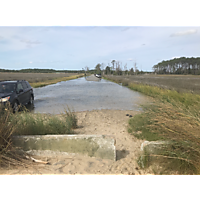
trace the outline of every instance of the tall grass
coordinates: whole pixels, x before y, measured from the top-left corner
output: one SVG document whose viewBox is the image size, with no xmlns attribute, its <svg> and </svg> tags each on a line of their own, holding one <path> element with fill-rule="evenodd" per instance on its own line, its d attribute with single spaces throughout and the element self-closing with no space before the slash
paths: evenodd
<svg viewBox="0 0 200 200">
<path fill-rule="evenodd" d="M 162 167 L 154 173 L 171 174 L 169 173 L 186 174 L 200 174 L 200 100 L 200 96 L 195 94 L 187 93 L 180 93 L 174 90 L 163 89 L 159 87 L 136 83 L 128 81 L 125 79 L 117 79 L 118 84 L 120 82 L 131 89 L 153 97 L 154 103 L 150 105 L 143 106 L 144 112 L 135 116 L 129 120 L 129 126 L 128 131 L 139 139 L 144 139 L 150 141 L 156 141 L 160 140 L 169 141 L 171 145 L 163 145 L 156 154 L 145 151 L 140 158 L 143 158 L 143 167 L 155 166 L 155 163 Z M 115 80 L 115 78 L 109 77 L 109 79 Z M 141 164 L 141 159 L 138 159 L 139 163 Z"/>
<path fill-rule="evenodd" d="M 20 154 L 20 156 L 16 151 L 16 150 L 12 145 L 11 137 L 16 128 L 15 126 L 10 120 L 12 117 L 13 113 L 11 108 L 9 104 L 7 104 L 4 106 L 3 107 L 0 103 L 0 166 L 3 167 L 13 165 L 20 165 L 27 166 L 27 164 L 25 164 L 25 158 L 24 154 Z"/>
<path fill-rule="evenodd" d="M 20 165 L 27 166 L 25 161 L 26 157 L 25 153 L 20 152 L 16 151 L 16 149 L 12 144 L 11 135 L 34 135 L 57 134 L 73 134 L 76 127 L 77 129 L 77 120 L 76 116 L 70 109 L 66 109 L 64 114 L 58 115 L 53 115 L 35 114 L 27 112 L 25 108 L 23 111 L 13 114 L 12 109 L 8 103 L 4 106 L 0 105 L 0 166 Z"/>
<path fill-rule="evenodd" d="M 17 127 L 14 132 L 13 134 L 16 135 L 39 135 L 56 134 L 54 135 L 61 134 L 72 134 L 74 133 L 73 129 L 77 128 L 77 119 L 74 113 L 71 112 L 71 110 L 65 110 L 65 113 L 60 115 L 61 116 L 55 115 L 48 115 L 37 113 L 38 114 L 27 113 L 29 112 L 18 113 L 15 115 L 13 115 L 11 120 L 13 125 L 14 123 L 16 127 Z"/>
</svg>

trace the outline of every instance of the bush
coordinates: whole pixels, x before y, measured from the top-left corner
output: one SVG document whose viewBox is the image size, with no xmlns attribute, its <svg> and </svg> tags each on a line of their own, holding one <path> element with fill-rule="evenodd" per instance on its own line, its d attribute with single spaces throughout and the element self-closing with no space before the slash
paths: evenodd
<svg viewBox="0 0 200 200">
<path fill-rule="evenodd" d="M 12 123 L 16 125 L 18 127 L 17 128 L 14 133 L 16 135 L 36 135 L 57 134 L 73 134 L 73 129 L 78 127 L 77 126 L 77 120 L 75 114 L 73 114 L 69 109 L 64 111 L 66 112 L 60 116 L 56 115 L 48 115 L 37 113 L 39 114 L 34 114 L 25 112 L 21 113 L 18 113 L 12 117 Z"/>
</svg>

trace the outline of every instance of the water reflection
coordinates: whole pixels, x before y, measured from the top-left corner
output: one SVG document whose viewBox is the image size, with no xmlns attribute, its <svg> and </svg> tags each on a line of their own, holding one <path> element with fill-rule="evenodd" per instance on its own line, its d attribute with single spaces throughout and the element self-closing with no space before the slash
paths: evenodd
<svg viewBox="0 0 200 200">
<path fill-rule="evenodd" d="M 105 109 L 128 110 L 141 110 L 139 105 L 148 101 L 148 98 L 140 93 L 131 90 L 127 88 L 112 82 L 92 76 L 86 77 L 81 78 L 68 81 L 59 82 L 59 83 L 40 88 L 35 88 L 34 91 L 35 98 L 34 102 L 35 106 L 32 112 L 51 113 L 57 114 L 64 111 L 67 105 L 75 111 L 82 111 L 100 109 Z"/>
<path fill-rule="evenodd" d="M 101 78 L 98 78 L 93 75 L 91 76 L 85 76 L 85 80 L 88 81 L 95 81 L 100 82 L 101 80 Z"/>
</svg>

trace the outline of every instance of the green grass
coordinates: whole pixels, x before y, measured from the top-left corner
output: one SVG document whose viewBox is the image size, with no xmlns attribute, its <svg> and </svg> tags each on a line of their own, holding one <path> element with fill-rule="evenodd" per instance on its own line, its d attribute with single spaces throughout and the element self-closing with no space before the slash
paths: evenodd
<svg viewBox="0 0 200 200">
<path fill-rule="evenodd" d="M 17 113 L 18 114 L 12 116 L 11 121 L 11 123 L 15 125 L 17 127 L 14 132 L 13 134 L 16 135 L 39 135 L 56 134 L 54 135 L 61 134 L 72 134 L 74 133 L 73 128 L 74 130 L 77 126 L 77 119 L 74 113 L 73 113 L 69 110 L 67 111 L 66 109 L 65 114 L 57 115 L 48 115 L 37 113 L 38 114 L 27 113 L 29 112 Z"/>
<path fill-rule="evenodd" d="M 0 166 L 19 165 L 25 165 L 24 162 L 25 157 L 17 152 L 15 148 L 12 144 L 11 137 L 13 135 L 35 135 L 58 134 L 73 134 L 76 127 L 77 129 L 77 119 L 75 114 L 70 109 L 66 109 L 64 114 L 59 115 L 55 115 L 35 114 L 27 112 L 26 110 L 13 114 L 12 108 L 8 105 L 4 107 L 0 105 Z"/>
<path fill-rule="evenodd" d="M 200 101 L 200 96 L 192 93 L 183 93 L 173 90 L 169 90 L 158 87 L 155 86 L 132 82 L 122 78 L 122 79 L 109 76 L 109 80 L 116 82 L 128 87 L 133 90 L 143 93 L 153 98 L 153 103 L 149 105 L 143 106 L 143 112 L 135 116 L 129 120 L 128 132 L 137 138 L 149 141 L 168 141 L 172 143 L 172 145 L 166 145 L 159 149 L 156 154 L 145 151 L 142 153 L 138 159 L 138 163 L 142 167 L 153 167 L 152 170 L 157 174 L 200 174 Z M 162 166 L 159 169 L 158 166 Z"/>
<path fill-rule="evenodd" d="M 142 113 L 142 114 L 135 115 L 134 117 L 129 120 L 129 125 L 128 132 L 133 134 L 136 138 L 141 139 L 145 139 L 149 141 L 163 140 L 164 138 L 159 134 L 155 131 L 153 131 L 147 126 L 150 126 L 152 124 L 151 119 L 147 115 L 146 113 Z"/>
<path fill-rule="evenodd" d="M 15 164 L 17 158 L 17 156 L 13 156 L 13 154 L 11 142 L 11 136 L 13 133 L 15 129 L 15 128 L 14 124 L 10 123 L 10 118 L 13 114 L 11 109 L 9 105 L 6 105 L 4 108 L 0 103 L 0 166 L 7 166 L 11 164 Z M 16 158 L 16 159 L 14 159 L 12 158 Z M 12 161 L 14 160 L 14 162 Z"/>
<path fill-rule="evenodd" d="M 144 139 L 148 141 L 155 141 L 159 140 L 164 141 L 168 141 L 172 142 L 172 144 L 164 146 L 156 152 L 152 153 L 144 151 L 139 160 L 140 165 L 141 167 L 141 160 L 142 158 L 144 167 L 154 166 L 156 163 L 163 167 L 158 174 L 160 173 L 164 174 L 168 174 L 176 172 L 180 174 L 199 174 L 200 154 L 200 139 L 199 135 L 200 131 L 199 119 L 191 112 L 189 117 L 187 110 L 183 110 L 174 106 L 169 103 L 161 103 L 157 102 L 156 105 L 151 105 L 146 107 L 144 112 L 140 114 L 135 116 L 129 120 L 129 133 L 133 135 L 139 139 Z"/>
</svg>

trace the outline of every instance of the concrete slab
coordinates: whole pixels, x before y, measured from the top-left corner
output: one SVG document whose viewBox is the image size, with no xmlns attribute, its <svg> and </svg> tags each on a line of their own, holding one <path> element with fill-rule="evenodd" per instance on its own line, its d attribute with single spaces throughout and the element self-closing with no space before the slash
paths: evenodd
<svg viewBox="0 0 200 200">
<path fill-rule="evenodd" d="M 27 152 L 33 155 L 39 155 L 43 154 L 47 155 L 63 153 L 68 154 L 74 154 L 74 153 L 87 155 L 91 157 L 98 157 L 103 159 L 107 159 L 116 160 L 116 156 L 115 139 L 111 137 L 102 135 L 33 135 L 31 136 L 12 136 L 12 142 L 14 146 L 22 148 L 22 150 Z"/>
</svg>

